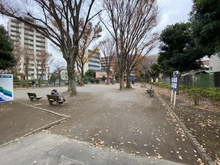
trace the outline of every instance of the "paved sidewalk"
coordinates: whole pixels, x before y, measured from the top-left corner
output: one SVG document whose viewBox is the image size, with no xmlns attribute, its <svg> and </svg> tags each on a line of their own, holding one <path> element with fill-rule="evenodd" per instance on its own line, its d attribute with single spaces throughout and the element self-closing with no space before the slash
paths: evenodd
<svg viewBox="0 0 220 165">
<path fill-rule="evenodd" d="M 68 102 L 60 107 L 50 106 L 45 98 L 38 103 L 29 101 L 27 95 L 27 91 L 31 91 L 44 96 L 50 92 L 52 88 L 40 88 L 15 90 L 15 102 L 23 107 L 30 110 L 30 118 L 34 119 L 36 117 L 35 112 L 47 115 L 56 121 L 54 116 L 59 117 L 51 112 L 66 116 L 70 116 L 70 119 L 64 121 L 57 125 L 52 126 L 48 131 L 51 134 L 40 132 L 20 139 L 21 135 L 15 132 L 11 132 L 17 140 L 11 141 L 12 145 L 7 145 L 0 147 L 0 164 L 81 164 L 141 164 L 188 164 L 196 165 L 199 157 L 197 153 L 188 139 L 177 121 L 156 96 L 152 98 L 147 95 L 145 89 L 135 84 L 134 89 L 127 91 L 118 91 L 118 84 L 115 85 L 88 85 L 77 88 L 79 93 L 77 97 L 67 98 Z M 65 87 L 58 87 L 58 92 L 63 93 L 67 88 Z M 25 113 L 16 119 L 24 122 Z M 38 119 L 39 124 L 47 124 L 52 122 L 45 118 L 48 123 L 43 123 Z M 9 104 L 9 108 L 15 111 L 17 109 Z M 21 130 L 26 130 L 26 127 L 20 127 Z M 48 111 L 40 111 L 38 109 Z"/>
<path fill-rule="evenodd" d="M 144 165 L 148 164 L 165 165 L 181 165 L 180 163 L 176 163 L 153 157 L 146 158 L 148 157 L 141 158 L 132 156 L 128 154 L 122 153 L 120 151 L 107 149 L 100 149 L 93 146 L 89 143 L 73 140 L 56 135 L 42 132 L 27 137 L 19 139 L 12 144 L 4 147 L 0 151 L 0 165 L 34 165 L 32 164 L 40 165 L 94 165 L 111 165 L 115 164 L 126 165 Z"/>
</svg>

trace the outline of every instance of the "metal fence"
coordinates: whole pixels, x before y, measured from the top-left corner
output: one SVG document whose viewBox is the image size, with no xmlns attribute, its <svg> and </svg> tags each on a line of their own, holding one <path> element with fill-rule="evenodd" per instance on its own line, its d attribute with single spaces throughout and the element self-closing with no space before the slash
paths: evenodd
<svg viewBox="0 0 220 165">
<path fill-rule="evenodd" d="M 215 87 L 220 87 L 220 72 L 215 72 L 214 75 L 214 81 Z"/>
<path fill-rule="evenodd" d="M 204 73 L 193 75 L 189 75 L 191 74 L 183 76 L 181 78 L 180 84 L 189 85 L 193 85 L 195 86 L 207 88 L 208 87 L 220 87 L 220 72 L 217 72 L 213 73 L 209 73 L 211 74 Z"/>
</svg>

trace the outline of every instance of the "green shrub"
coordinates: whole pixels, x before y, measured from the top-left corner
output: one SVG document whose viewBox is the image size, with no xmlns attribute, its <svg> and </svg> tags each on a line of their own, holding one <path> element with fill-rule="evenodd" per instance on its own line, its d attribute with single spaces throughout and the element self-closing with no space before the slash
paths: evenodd
<svg viewBox="0 0 220 165">
<path fill-rule="evenodd" d="M 205 88 L 193 86 L 181 85 L 179 85 L 179 90 L 185 93 L 194 97 L 195 99 L 195 103 L 197 98 L 198 100 L 198 97 L 202 97 L 210 99 L 214 101 L 216 101 L 220 100 L 220 88 Z M 151 82 L 150 84 L 160 87 L 170 89 L 170 85 L 169 83 L 159 82 Z"/>
<path fill-rule="evenodd" d="M 160 87 L 164 88 L 168 88 L 169 89 L 170 88 L 170 84 L 169 83 L 161 82 L 150 82 L 150 84 Z"/>
</svg>

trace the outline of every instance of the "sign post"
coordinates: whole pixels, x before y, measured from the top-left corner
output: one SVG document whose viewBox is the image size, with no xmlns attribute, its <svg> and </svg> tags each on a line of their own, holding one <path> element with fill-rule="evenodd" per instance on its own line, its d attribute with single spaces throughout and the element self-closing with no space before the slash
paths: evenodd
<svg viewBox="0 0 220 165">
<path fill-rule="evenodd" d="M 173 74 L 171 81 L 171 104 L 173 102 L 174 107 L 176 103 L 176 95 L 178 88 L 178 78 L 179 72 L 178 71 L 174 71 Z"/>
<path fill-rule="evenodd" d="M 12 101 L 14 99 L 13 90 L 13 75 L 11 74 L 0 74 L 0 104 L 1 102 Z"/>
</svg>

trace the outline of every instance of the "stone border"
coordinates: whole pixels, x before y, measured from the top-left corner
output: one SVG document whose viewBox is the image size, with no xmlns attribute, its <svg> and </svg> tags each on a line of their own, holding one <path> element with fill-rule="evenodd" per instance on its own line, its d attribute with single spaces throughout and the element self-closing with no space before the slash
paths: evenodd
<svg viewBox="0 0 220 165">
<path fill-rule="evenodd" d="M 16 102 L 30 107 L 45 111 L 46 112 L 54 114 L 59 116 L 62 117 L 69 119 L 70 119 L 70 116 L 69 116 L 55 112 L 50 110 L 38 107 L 34 106 L 35 105 L 30 105 L 22 102 L 16 101 L 14 102 Z"/>
<path fill-rule="evenodd" d="M 216 165 L 216 163 L 211 159 L 212 158 L 208 156 L 204 148 L 202 147 L 201 146 L 197 140 L 196 140 L 195 136 L 192 135 L 188 129 L 176 114 L 172 109 L 161 96 L 158 92 L 155 91 L 156 95 L 163 104 L 165 104 L 165 105 L 168 110 L 175 118 L 179 123 L 185 133 L 189 139 L 195 149 L 198 153 L 201 158 L 202 158 L 203 162 L 207 165 Z"/>
<path fill-rule="evenodd" d="M 9 142 L 3 143 L 4 144 L 0 145 L 0 149 L 1 148 L 7 145 L 11 144 L 15 142 L 18 142 L 19 140 L 20 139 L 28 136 L 41 131 L 49 128 L 55 125 L 57 125 L 63 121 L 68 119 L 66 118 L 62 118 L 62 119 L 55 121 L 44 126 L 36 129 L 30 132 L 25 134 L 22 136 L 18 138 L 16 138 L 13 140 L 7 141 Z"/>
<path fill-rule="evenodd" d="M 18 138 L 16 138 L 13 140 L 7 141 L 9 142 L 3 143 L 1 146 L 0 144 L 0 148 L 4 147 L 5 146 L 19 141 L 19 139 L 23 138 L 36 133 L 49 128 L 56 125 L 60 124 L 62 121 L 70 119 L 70 116 L 69 116 L 62 114 L 57 113 L 43 108 L 37 107 L 32 105 L 28 105 L 28 104 L 16 101 L 16 102 L 30 107 L 44 111 L 46 111 L 46 112 L 54 114 L 58 116 L 63 117 L 61 119 L 57 120 L 46 125 L 42 127 L 36 129 L 30 132 L 29 132 Z"/>
</svg>

